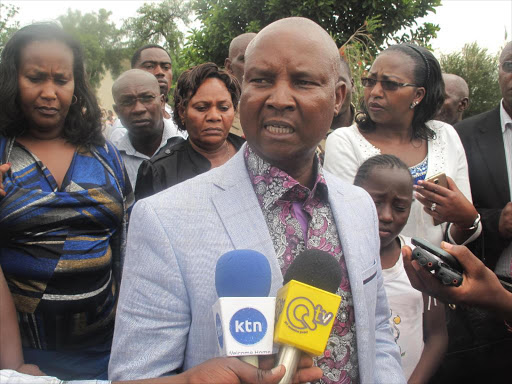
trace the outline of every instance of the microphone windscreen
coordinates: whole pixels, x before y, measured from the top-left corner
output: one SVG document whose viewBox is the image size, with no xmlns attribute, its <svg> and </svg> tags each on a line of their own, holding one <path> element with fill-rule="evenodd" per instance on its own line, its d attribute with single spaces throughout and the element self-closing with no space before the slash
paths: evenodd
<svg viewBox="0 0 512 384">
<path fill-rule="evenodd" d="M 215 274 L 215 283 L 218 297 L 267 297 L 270 291 L 271 285 L 271 272 L 269 263 L 266 257 L 259 252 L 252 250 L 233 250 L 222 255 L 217 262 Z"/>
<path fill-rule="evenodd" d="M 332 255 L 324 251 L 313 249 L 305 251 L 296 257 L 288 269 L 284 277 L 284 285 L 290 281 L 295 280 L 331 293 L 336 293 L 340 285 L 342 278 L 340 264 Z"/>
</svg>

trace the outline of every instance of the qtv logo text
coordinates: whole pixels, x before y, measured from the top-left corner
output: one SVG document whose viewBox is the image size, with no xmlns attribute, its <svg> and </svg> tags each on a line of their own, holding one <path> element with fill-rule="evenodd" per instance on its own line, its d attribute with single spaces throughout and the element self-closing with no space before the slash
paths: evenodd
<svg viewBox="0 0 512 384">
<path fill-rule="evenodd" d="M 306 333 L 309 331 L 315 331 L 318 325 L 322 326 L 326 326 L 333 320 L 334 316 L 332 312 L 328 312 L 320 305 L 315 305 L 309 298 L 303 297 L 297 297 L 291 300 L 286 309 L 287 323 L 290 329 L 300 333 Z"/>
<path fill-rule="evenodd" d="M 232 337 L 238 342 L 245 345 L 251 345 L 257 343 L 263 339 L 267 332 L 267 321 L 264 315 L 259 311 L 253 308 L 244 308 L 237 311 L 230 320 L 229 326 Z"/>
</svg>

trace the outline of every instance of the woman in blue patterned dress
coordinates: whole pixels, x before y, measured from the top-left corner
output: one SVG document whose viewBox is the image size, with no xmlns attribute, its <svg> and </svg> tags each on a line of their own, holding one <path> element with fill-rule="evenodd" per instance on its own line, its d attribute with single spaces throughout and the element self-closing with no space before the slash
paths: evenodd
<svg viewBox="0 0 512 384">
<path fill-rule="evenodd" d="M 110 143 L 104 141 L 101 131 L 101 113 L 95 97 L 86 82 L 82 49 L 79 44 L 54 24 L 34 24 L 21 29 L 13 35 L 3 50 L 0 65 L 0 193 L 0 262 L 15 302 L 22 339 L 25 361 L 39 366 L 44 373 L 66 379 L 106 378 L 119 284 L 127 219 L 133 200 L 133 195 L 120 155 Z"/>
<path fill-rule="evenodd" d="M 391 154 L 401 159 L 409 168 L 414 179 L 416 192 L 409 219 L 402 232 L 406 236 L 422 237 L 439 246 L 447 231 L 450 236 L 449 240 L 455 242 L 471 241 L 479 236 L 481 229 L 478 213 L 472 204 L 466 157 L 459 136 L 451 125 L 432 120 L 444 100 L 444 87 L 440 65 L 433 55 L 425 48 L 410 44 L 392 45 L 378 55 L 367 75 L 361 79 L 364 89 L 364 99 L 361 103 L 362 112 L 356 114 L 355 124 L 350 127 L 336 130 L 327 138 L 324 168 L 351 183 L 360 165 L 370 157 L 381 154 Z M 448 189 L 424 180 L 439 173 L 444 173 L 448 178 Z M 444 224 L 435 225 L 434 219 Z"/>
</svg>

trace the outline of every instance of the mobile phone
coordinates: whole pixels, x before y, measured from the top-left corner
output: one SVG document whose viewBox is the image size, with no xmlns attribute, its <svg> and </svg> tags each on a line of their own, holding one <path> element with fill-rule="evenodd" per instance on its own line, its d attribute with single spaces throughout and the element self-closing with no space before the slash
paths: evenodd
<svg viewBox="0 0 512 384">
<path fill-rule="evenodd" d="M 445 188 L 448 188 L 447 178 L 445 173 L 439 173 L 425 179 L 425 181 L 428 181 L 441 186 Z M 434 218 L 433 217 L 433 222 L 435 226 L 442 224 L 442 221 L 439 221 Z"/>
<path fill-rule="evenodd" d="M 416 238 L 412 238 L 412 244 L 416 245 L 416 247 L 412 253 L 412 258 L 417 261 L 422 266 L 433 273 L 444 285 L 460 286 L 463 280 L 462 273 L 462 268 L 459 262 L 451 255 L 445 251 L 433 245 L 422 239 Z"/>
<path fill-rule="evenodd" d="M 448 185 L 446 175 L 445 173 L 439 173 L 425 179 L 425 181 L 428 181 L 446 188 L 448 188 Z"/>
</svg>

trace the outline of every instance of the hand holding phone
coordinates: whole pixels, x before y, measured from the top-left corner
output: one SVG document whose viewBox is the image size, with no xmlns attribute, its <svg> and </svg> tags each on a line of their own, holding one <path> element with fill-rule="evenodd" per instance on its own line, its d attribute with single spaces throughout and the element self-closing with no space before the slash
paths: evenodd
<svg viewBox="0 0 512 384">
<path fill-rule="evenodd" d="M 437 174 L 432 176 L 426 179 L 425 180 L 433 183 L 437 185 L 441 186 L 445 188 L 448 188 L 448 184 L 447 180 L 446 175 L 445 173 L 439 173 Z M 444 222 L 433 218 L 434 225 L 436 226 L 441 224 Z"/>
</svg>

